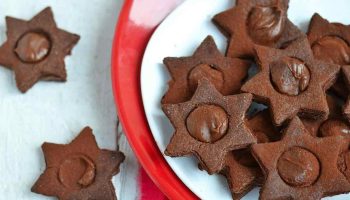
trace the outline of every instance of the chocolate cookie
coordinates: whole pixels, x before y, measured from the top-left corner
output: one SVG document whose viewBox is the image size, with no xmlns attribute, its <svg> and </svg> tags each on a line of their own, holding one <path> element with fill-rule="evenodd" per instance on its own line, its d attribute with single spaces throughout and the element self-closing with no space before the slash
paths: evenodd
<svg viewBox="0 0 350 200">
<path fill-rule="evenodd" d="M 87 126 L 70 144 L 64 145 L 49 143 L 45 143 L 41 146 L 45 156 L 46 168 L 43 174 L 41 175 L 32 188 L 32 192 L 49 196 L 55 196 L 62 200 L 72 199 L 79 200 L 95 199 L 98 200 L 116 200 L 115 190 L 111 181 L 112 176 L 116 175 L 119 171 L 119 166 L 125 158 L 123 153 L 114 151 L 102 150 L 98 147 L 91 129 Z"/>
<path fill-rule="evenodd" d="M 58 28 L 57 28 L 50 6 L 42 11 L 30 20 L 26 21 L 10 17 L 6 17 L 7 31 L 7 40 L 0 48 L 0 64 L 14 71 L 17 86 L 20 91 L 24 93 L 29 89 L 37 82 L 41 79 L 55 81 L 66 81 L 67 76 L 65 67 L 64 56 L 69 55 L 72 49 L 78 41 L 80 37 L 78 35 L 67 32 Z"/>
<path fill-rule="evenodd" d="M 336 118 L 332 119 L 329 119 L 322 124 L 319 131 L 321 137 L 339 136 L 343 136 L 347 142 L 343 145 L 341 149 L 341 153 L 338 155 L 338 159 L 337 164 L 338 164 L 338 168 L 344 175 L 347 179 L 349 182 L 350 180 L 350 152 L 349 148 L 350 140 L 350 127 L 349 122 L 341 118 Z"/>
<path fill-rule="evenodd" d="M 289 125 L 281 141 L 271 143 L 257 144 L 252 145 L 252 152 L 254 156 L 258 161 L 266 176 L 266 180 L 260 192 L 260 200 L 271 199 L 310 200 L 318 200 L 325 196 L 330 196 L 338 194 L 345 193 L 350 191 L 350 184 L 343 175 L 337 168 L 337 158 L 345 141 L 342 136 L 337 136 L 321 138 L 317 138 L 310 135 L 307 131 L 298 117 L 295 117 Z"/>
<path fill-rule="evenodd" d="M 340 119 L 335 119 L 335 118 L 333 119 L 329 119 L 322 124 L 319 131 L 321 137 L 336 136 L 340 135 L 350 139 L 350 127 L 348 123 L 344 120 Z"/>
<path fill-rule="evenodd" d="M 260 72 L 245 83 L 242 87 L 242 91 L 252 93 L 257 101 L 270 105 L 270 109 L 273 119 L 274 125 L 280 125 L 288 119 L 292 119 L 297 115 L 315 120 L 323 120 L 327 118 L 329 111 L 326 99 L 325 90 L 334 83 L 336 76 L 340 69 L 339 65 L 322 62 L 314 59 L 310 46 L 306 38 L 291 42 L 285 49 L 277 49 L 256 45 L 257 59 L 256 57 Z"/>
<path fill-rule="evenodd" d="M 328 120 L 316 120 L 306 119 L 302 119 L 304 126 L 312 136 L 318 136 L 320 127 L 329 120 L 340 120 L 344 121 L 344 119 L 342 115 L 342 106 L 340 100 L 335 97 L 336 96 L 328 95 L 328 93 L 326 98 L 329 109 L 329 115 L 327 119 Z"/>
<path fill-rule="evenodd" d="M 267 137 L 268 141 L 276 141 L 281 139 L 281 134 L 279 134 L 280 130 L 276 127 L 273 125 L 271 116 L 268 110 L 267 109 L 262 111 L 261 111 L 256 114 L 248 119 L 248 126 L 259 141 L 259 137 L 260 139 L 260 143 L 265 141 L 267 140 L 263 139 Z M 266 137 L 263 136 L 265 135 Z"/>
<path fill-rule="evenodd" d="M 346 150 L 348 151 L 345 151 L 341 154 L 339 156 L 338 163 L 338 167 L 341 172 L 342 172 L 349 182 L 350 182 L 350 150 Z"/>
<path fill-rule="evenodd" d="M 335 97 L 328 95 L 327 98 L 328 103 L 330 110 L 330 114 L 327 120 L 326 120 L 321 124 L 320 125 L 318 129 L 318 136 L 322 137 L 335 136 L 340 135 L 350 139 L 350 128 L 349 123 L 344 116 L 342 112 L 342 107 L 339 101 Z"/>
<path fill-rule="evenodd" d="M 331 23 L 327 20 L 323 18 L 317 13 L 315 13 L 312 18 L 309 27 L 308 33 L 307 33 L 315 58 L 323 61 L 340 65 L 350 65 L 350 46 L 349 48 L 350 40 L 350 26 L 339 23 Z M 335 84 L 332 88 L 338 95 L 342 97 L 346 97 L 350 92 L 344 86 L 344 82 L 341 76 L 340 76 Z"/>
<path fill-rule="evenodd" d="M 197 87 L 198 81 L 204 77 L 214 84 L 217 89 L 224 95 L 230 95 L 239 92 L 243 80 L 247 75 L 248 69 L 250 65 L 250 62 L 237 59 L 224 57 L 219 51 L 212 37 L 208 36 L 197 49 L 193 55 L 194 56 L 177 58 L 171 57 L 164 58 L 164 63 L 170 72 L 171 78 L 169 82 L 169 88 L 162 100 L 162 103 L 181 103 L 190 100 Z"/>
<path fill-rule="evenodd" d="M 312 17 L 307 35 L 311 45 L 314 55 L 314 57 L 323 61 L 340 65 L 346 65 L 350 64 L 350 49 L 349 45 L 350 41 L 350 26 L 344 25 L 340 23 L 331 23 L 327 20 L 323 18 L 316 12 Z"/>
<path fill-rule="evenodd" d="M 342 66 L 342 73 L 344 78 L 345 86 L 347 91 L 350 91 L 350 65 L 346 65 Z M 350 94 L 347 98 L 346 102 L 343 108 L 343 111 L 344 115 L 349 122 L 350 122 Z"/>
<path fill-rule="evenodd" d="M 239 199 L 247 193 L 256 186 L 262 185 L 264 178 L 260 168 L 258 164 L 251 154 L 250 149 L 234 150 L 226 156 L 224 170 L 221 172 L 226 178 L 233 197 L 233 199 Z M 280 134 L 271 122 L 270 116 L 267 110 L 258 113 L 250 119 L 248 120 L 247 124 L 250 129 L 256 138 L 258 143 L 264 143 L 268 142 L 275 141 L 280 138 Z"/>
<path fill-rule="evenodd" d="M 252 94 L 241 94 L 229 96 L 224 96 L 216 90 L 215 86 L 206 79 L 200 79 L 198 85 L 197 90 L 190 101 L 184 103 L 174 104 L 164 104 L 162 107 L 165 113 L 174 127 L 175 131 L 165 151 L 166 155 L 174 157 L 184 156 L 191 154 L 195 154 L 199 160 L 201 166 L 210 174 L 216 173 L 223 169 L 224 165 L 225 157 L 229 151 L 244 148 L 253 143 L 256 143 L 256 139 L 252 134 L 246 125 L 245 120 L 245 114 L 251 103 L 252 98 Z"/>
<path fill-rule="evenodd" d="M 237 0 L 235 7 L 214 16 L 213 21 L 230 39 L 229 45 L 227 51 L 227 56 L 232 57 L 247 58 L 251 58 L 255 55 L 254 46 L 256 44 L 277 48 L 282 48 L 285 44 L 302 37 L 306 37 L 287 17 L 287 13 L 289 0 Z"/>
</svg>

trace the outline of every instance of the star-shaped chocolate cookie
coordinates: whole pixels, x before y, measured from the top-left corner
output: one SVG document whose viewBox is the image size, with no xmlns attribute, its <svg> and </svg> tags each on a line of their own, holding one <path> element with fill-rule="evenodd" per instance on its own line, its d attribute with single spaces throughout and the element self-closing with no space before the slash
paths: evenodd
<svg viewBox="0 0 350 200">
<path fill-rule="evenodd" d="M 339 23 L 331 23 L 327 20 L 323 18 L 317 13 L 315 13 L 312 18 L 309 27 L 308 33 L 307 33 L 315 58 L 323 61 L 340 65 L 350 65 L 350 46 L 349 48 L 350 40 L 350 26 Z M 332 88 L 337 94 L 343 97 L 348 95 L 350 93 L 344 85 L 343 77 L 341 75 L 335 84 Z"/>
<path fill-rule="evenodd" d="M 261 169 L 256 161 L 252 156 L 250 151 L 247 147 L 247 149 L 235 150 L 229 153 L 226 157 L 225 162 L 225 166 L 222 172 L 219 172 L 226 177 L 227 181 L 233 197 L 233 199 L 239 199 L 247 193 L 256 186 L 262 185 L 264 178 Z M 258 143 L 263 143 L 275 141 L 280 137 L 280 133 L 273 125 L 268 111 L 266 110 L 258 113 L 250 119 L 248 120 L 247 124 L 250 129 L 256 138 Z"/>
<path fill-rule="evenodd" d="M 67 76 L 65 66 L 64 59 L 66 55 L 69 55 L 72 49 L 79 40 L 79 36 L 57 28 L 50 6 L 32 18 L 31 20 L 27 21 L 10 17 L 6 17 L 7 33 L 7 40 L 0 48 L 0 64 L 14 71 L 17 86 L 21 92 L 25 92 L 33 86 L 38 80 L 62 81 L 66 81 Z"/>
<path fill-rule="evenodd" d="M 318 200 L 325 196 L 329 196 L 349 192 L 350 190 L 350 185 L 343 174 L 337 169 L 337 158 L 345 141 L 342 136 L 337 136 L 321 138 L 314 137 L 309 134 L 298 117 L 295 117 L 291 122 L 286 130 L 284 135 L 281 141 L 270 143 L 256 144 L 252 145 L 252 152 L 254 156 L 258 161 L 266 176 L 266 180 L 260 192 L 260 200 L 271 199 L 310 200 Z"/>
<path fill-rule="evenodd" d="M 250 131 L 245 122 L 245 114 L 251 103 L 252 99 L 252 94 L 241 94 L 229 96 L 224 96 L 216 90 L 214 85 L 210 83 L 207 79 L 200 79 L 196 91 L 191 100 L 183 103 L 175 104 L 164 104 L 162 107 L 165 113 L 174 127 L 175 131 L 165 151 L 166 155 L 174 157 L 184 156 L 191 154 L 195 154 L 199 160 L 200 166 L 210 174 L 219 172 L 224 166 L 225 157 L 229 151 L 244 148 L 253 143 L 256 143 L 256 139 Z"/>
<path fill-rule="evenodd" d="M 256 57 L 260 72 L 245 83 L 242 87 L 242 91 L 252 93 L 257 101 L 270 105 L 270 110 L 272 114 L 273 121 L 276 125 L 280 125 L 285 121 L 293 118 L 297 115 L 317 120 L 323 120 L 327 118 L 329 111 L 326 99 L 325 91 L 333 84 L 340 69 L 339 65 L 324 62 L 314 59 L 312 52 L 307 39 L 303 38 L 293 42 L 284 49 L 277 49 L 256 45 L 257 59 Z"/>
<path fill-rule="evenodd" d="M 280 48 L 286 44 L 300 37 L 306 37 L 287 17 L 287 13 L 289 0 L 237 0 L 236 6 L 228 10 L 218 14 L 213 19 L 214 23 L 230 38 L 229 45 L 227 51 L 227 56 L 231 57 L 248 58 L 254 57 L 254 45 L 257 44 L 276 48 Z"/>
<path fill-rule="evenodd" d="M 213 83 L 218 90 L 224 95 L 231 95 L 239 92 L 243 80 L 247 75 L 248 69 L 250 65 L 250 62 L 238 59 L 224 57 L 218 49 L 212 37 L 208 36 L 197 49 L 191 57 L 181 57 L 177 58 L 173 57 L 168 57 L 164 59 L 164 63 L 170 72 L 171 78 L 169 82 L 169 88 L 162 100 L 162 103 L 181 103 L 190 100 L 197 87 L 198 81 L 203 78 L 206 78 Z"/>
<path fill-rule="evenodd" d="M 41 146 L 45 156 L 46 168 L 43 174 L 41 175 L 32 188 L 33 192 L 49 196 L 55 196 L 62 200 L 68 200 L 72 199 L 79 200 L 95 199 L 112 200 L 116 200 L 115 190 L 111 181 L 112 176 L 113 176 L 119 172 L 119 166 L 125 158 L 124 154 L 120 152 L 99 149 L 92 131 L 89 127 L 85 127 L 82 131 L 70 144 L 64 145 L 49 143 L 45 143 Z"/>
</svg>

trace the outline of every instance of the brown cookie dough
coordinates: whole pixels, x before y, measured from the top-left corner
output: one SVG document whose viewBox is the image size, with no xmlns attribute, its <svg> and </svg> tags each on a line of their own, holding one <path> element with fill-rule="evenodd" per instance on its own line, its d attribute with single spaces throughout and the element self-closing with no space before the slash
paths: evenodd
<svg viewBox="0 0 350 200">
<path fill-rule="evenodd" d="M 270 106 L 270 110 L 272 114 L 274 124 L 279 126 L 284 122 L 293 118 L 298 115 L 304 118 L 309 118 L 315 120 L 325 120 L 329 114 L 329 110 L 326 99 L 325 90 L 333 84 L 340 68 L 340 65 L 325 63 L 314 59 L 310 46 L 306 38 L 292 42 L 284 49 L 277 49 L 261 46 L 256 46 L 257 58 L 256 57 L 260 72 L 245 83 L 242 87 L 242 91 L 252 93 L 257 101 L 264 103 Z"/>
<path fill-rule="evenodd" d="M 346 90 L 349 91 L 350 91 L 350 65 L 346 65 L 342 66 L 342 74 L 344 78 L 344 83 L 345 81 L 344 87 L 346 87 Z M 348 95 L 344 106 L 343 107 L 343 112 L 346 119 L 350 122 L 350 95 Z"/>
<path fill-rule="evenodd" d="M 350 46 L 349 48 L 350 40 L 350 26 L 344 25 L 340 23 L 331 23 L 327 20 L 323 18 L 316 12 L 312 17 L 307 35 L 312 49 L 314 54 L 314 57 L 323 61 L 330 63 L 341 65 L 346 65 L 350 64 Z"/>
<path fill-rule="evenodd" d="M 165 58 L 164 62 L 171 76 L 171 80 L 169 82 L 169 88 L 162 100 L 162 103 L 181 103 L 190 100 L 197 87 L 198 81 L 203 78 L 207 78 L 223 95 L 231 95 L 239 92 L 243 80 L 247 75 L 248 69 L 250 65 L 250 62 L 233 58 L 227 58 L 222 55 L 218 49 L 212 37 L 208 36 L 197 49 L 193 55 L 189 57 L 179 57 L 181 58 L 169 57 Z"/>
<path fill-rule="evenodd" d="M 341 65 L 350 65 L 350 26 L 339 23 L 334 22 L 332 23 L 327 20 L 323 18 L 316 12 L 312 17 L 307 35 L 314 54 L 315 58 L 326 62 Z M 331 89 L 339 96 L 345 98 L 350 93 L 345 86 L 344 88 L 344 81 L 342 76 L 339 76 L 339 78 Z"/>
<path fill-rule="evenodd" d="M 61 81 L 66 81 L 67 76 L 64 61 L 64 57 L 70 54 L 72 49 L 79 40 L 79 36 L 57 28 L 50 6 L 35 16 L 31 20 L 26 21 L 10 17 L 6 17 L 7 31 L 7 40 L 0 48 L 0 64 L 14 71 L 17 86 L 20 91 L 24 93 L 40 80 Z"/>
<path fill-rule="evenodd" d="M 272 119 L 269 110 L 265 110 L 261 111 L 256 114 L 248 119 L 248 126 L 256 137 L 257 137 L 259 143 L 262 143 L 270 141 L 270 142 L 280 140 L 281 136 L 279 128 L 274 126 L 272 122 Z"/>
<path fill-rule="evenodd" d="M 46 165 L 46 169 L 33 186 L 32 188 L 32 192 L 49 196 L 55 196 L 62 200 L 70 199 L 83 200 L 90 199 L 117 200 L 115 190 L 111 181 L 112 176 L 116 175 L 119 171 L 119 167 L 125 158 L 124 154 L 120 152 L 106 150 L 102 150 L 98 147 L 91 129 L 87 126 L 70 144 L 64 145 L 49 143 L 45 143 L 41 146 L 44 153 Z"/>
<path fill-rule="evenodd" d="M 328 95 L 328 93 L 326 98 L 329 109 L 329 115 L 327 119 L 325 120 L 318 120 L 306 119 L 302 119 L 304 126 L 308 131 L 311 135 L 315 136 L 319 136 L 320 135 L 319 130 L 321 125 L 329 120 L 344 120 L 344 119 L 342 115 L 342 105 L 339 99 L 332 95 Z"/>
<path fill-rule="evenodd" d="M 323 137 L 339 136 L 343 136 L 347 142 L 343 145 L 341 149 L 341 153 L 338 156 L 338 169 L 344 174 L 348 181 L 350 181 L 350 152 L 349 148 L 350 140 L 350 126 L 348 122 L 346 120 L 342 119 L 330 119 L 325 122 L 324 122 L 320 128 L 320 136 Z"/>
<path fill-rule="evenodd" d="M 291 122 L 286 130 L 284 135 L 281 141 L 271 143 L 257 144 L 252 145 L 252 152 L 254 156 L 258 161 L 266 176 L 266 180 L 260 192 L 260 200 L 275 199 L 306 200 L 320 200 L 322 197 L 345 193 L 350 191 L 350 184 L 338 169 L 337 164 L 337 159 L 342 147 L 346 141 L 343 136 L 337 136 L 321 138 L 313 137 L 307 131 L 298 117 L 295 117 Z"/>
<path fill-rule="evenodd" d="M 230 151 L 244 148 L 253 143 L 256 143 L 256 139 L 250 131 L 245 122 L 245 114 L 251 103 L 252 98 L 251 94 L 241 94 L 229 96 L 224 96 L 217 91 L 214 85 L 210 83 L 207 79 L 201 79 L 197 89 L 191 100 L 183 103 L 175 104 L 163 104 L 162 108 L 174 127 L 175 131 L 165 151 L 165 155 L 176 157 L 192 154 L 196 155 L 200 162 L 200 166 L 211 174 L 219 172 L 223 169 L 226 155 Z"/>
<path fill-rule="evenodd" d="M 350 128 L 349 124 L 345 121 L 340 119 L 329 119 L 323 123 L 320 127 L 319 133 L 320 131 L 320 136 L 323 137 L 335 136 L 340 135 L 345 137 L 349 137 L 350 140 Z"/>
<path fill-rule="evenodd" d="M 250 149 L 234 150 L 226 156 L 224 170 L 219 173 L 223 174 L 226 178 L 233 197 L 233 199 L 239 199 L 247 193 L 256 186 L 261 186 L 264 180 L 264 177 L 260 168 L 258 164 L 251 154 Z M 271 118 L 268 111 L 266 110 L 258 113 L 248 120 L 247 123 L 248 126 L 256 138 L 258 143 L 264 143 L 279 140 L 277 139 L 281 137 L 278 131 L 271 122 Z"/>
<path fill-rule="evenodd" d="M 227 56 L 232 57 L 247 58 L 251 58 L 255 56 L 254 45 L 257 44 L 274 48 L 282 48 L 285 44 L 302 37 L 306 37 L 287 17 L 287 13 L 289 0 L 237 0 L 235 7 L 214 16 L 213 20 L 216 25 L 222 30 L 225 35 L 230 38 L 229 45 L 227 51 Z"/>
</svg>

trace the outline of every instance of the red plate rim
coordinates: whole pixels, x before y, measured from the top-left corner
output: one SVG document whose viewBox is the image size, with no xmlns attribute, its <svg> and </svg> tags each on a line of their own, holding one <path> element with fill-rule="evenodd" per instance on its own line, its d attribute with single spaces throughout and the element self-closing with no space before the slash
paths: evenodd
<svg viewBox="0 0 350 200">
<path fill-rule="evenodd" d="M 150 27 L 145 27 L 133 23 L 130 19 L 130 14 L 134 3 L 138 1 L 130 0 L 125 0 L 124 4 L 119 17 L 115 32 L 112 50 L 111 61 L 112 67 L 111 71 L 113 91 L 118 114 L 127 138 L 140 163 L 153 181 L 169 199 L 198 199 L 194 193 L 186 187 L 182 181 L 175 174 L 167 163 L 155 142 L 147 122 L 141 96 L 140 77 L 140 73 L 143 54 L 147 44 L 156 26 Z M 173 3 L 172 0 L 165 1 L 158 0 L 158 3 Z"/>
</svg>

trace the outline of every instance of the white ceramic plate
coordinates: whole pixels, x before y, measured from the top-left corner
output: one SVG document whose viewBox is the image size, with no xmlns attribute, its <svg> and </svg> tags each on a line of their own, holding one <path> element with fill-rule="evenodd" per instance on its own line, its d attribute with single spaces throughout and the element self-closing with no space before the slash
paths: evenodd
<svg viewBox="0 0 350 200">
<path fill-rule="evenodd" d="M 207 35 L 212 35 L 221 51 L 224 52 L 227 44 L 226 39 L 211 22 L 212 17 L 216 14 L 233 6 L 234 2 L 230 0 L 187 0 L 172 13 L 158 28 L 150 40 L 143 59 L 141 74 L 141 87 L 144 106 L 149 125 L 159 148 L 163 153 L 167 145 L 173 132 L 172 126 L 160 108 L 160 101 L 167 88 L 167 83 L 169 76 L 165 68 L 162 63 L 163 58 L 169 56 L 173 57 L 190 56 Z M 172 158 L 165 156 L 166 160 L 177 175 L 200 199 L 218 199 L 222 200 L 231 199 L 231 195 L 224 178 L 217 175 L 210 176 L 205 172 L 198 170 L 196 159 L 194 157 Z M 346 24 L 350 24 L 350 1 L 346 0 L 290 0 L 290 7 L 288 12 L 288 16 L 290 20 L 304 31 L 306 31 L 310 19 L 314 12 L 318 12 L 322 16 L 331 21 L 338 21 Z M 243 200 L 249 200 L 258 199 L 258 189 L 256 188 L 244 197 Z M 341 200 L 350 199 L 350 194 L 326 198 L 324 199 Z"/>
</svg>

